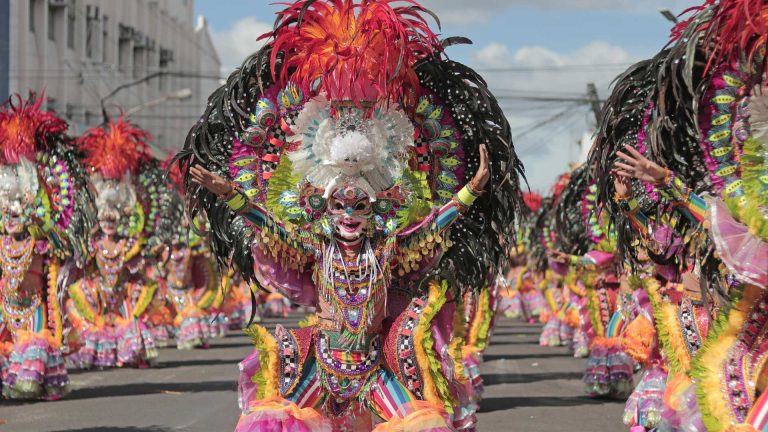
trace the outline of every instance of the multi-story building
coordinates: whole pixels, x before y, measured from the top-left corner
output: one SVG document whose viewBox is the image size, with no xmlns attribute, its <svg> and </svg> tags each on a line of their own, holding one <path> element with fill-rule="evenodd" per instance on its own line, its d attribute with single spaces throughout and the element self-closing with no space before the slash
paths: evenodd
<svg viewBox="0 0 768 432">
<path fill-rule="evenodd" d="M 201 16 L 194 22 L 194 0 L 9 0 L 0 0 L 0 21 L 1 28 L 8 28 L 7 43 L 3 40 L 4 32 L 0 30 L 0 82 L 0 99 L 17 92 L 25 95 L 29 90 L 40 91 L 45 90 L 48 106 L 70 122 L 75 133 L 103 122 L 102 104 L 111 118 L 130 111 L 133 120 L 151 133 L 154 138 L 152 145 L 161 157 L 180 148 L 190 127 L 199 117 L 210 93 L 220 82 L 220 61 L 210 36 L 206 20 Z M 114 96 L 104 99 L 115 91 Z"/>
</svg>

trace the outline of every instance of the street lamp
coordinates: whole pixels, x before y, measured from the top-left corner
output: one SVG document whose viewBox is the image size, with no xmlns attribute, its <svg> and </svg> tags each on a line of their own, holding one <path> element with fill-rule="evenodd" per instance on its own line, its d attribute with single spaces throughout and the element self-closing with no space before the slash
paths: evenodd
<svg viewBox="0 0 768 432">
<path fill-rule="evenodd" d="M 134 114 L 147 108 L 150 108 L 164 103 L 170 101 L 178 101 L 189 100 L 192 96 L 192 90 L 188 88 L 184 88 L 175 92 L 169 93 L 161 97 L 136 106 L 125 112 L 125 116 L 129 117 Z"/>
<path fill-rule="evenodd" d="M 660 8 L 659 13 L 666 18 L 666 19 L 674 24 L 678 24 L 678 20 L 676 16 L 668 9 L 661 9 Z"/>
<path fill-rule="evenodd" d="M 218 81 L 222 79 L 221 76 L 207 75 L 205 74 L 169 71 L 158 71 L 150 74 L 137 80 L 119 85 L 107 95 L 101 98 L 100 102 L 104 124 L 109 123 L 109 116 L 107 112 L 106 105 L 107 100 L 108 100 L 124 89 L 136 86 L 154 79 L 165 76 L 170 76 L 184 78 L 211 79 Z"/>
</svg>

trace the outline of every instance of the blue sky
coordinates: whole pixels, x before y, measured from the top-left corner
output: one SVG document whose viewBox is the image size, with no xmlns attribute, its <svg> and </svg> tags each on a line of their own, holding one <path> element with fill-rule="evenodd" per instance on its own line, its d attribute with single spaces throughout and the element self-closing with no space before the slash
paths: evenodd
<svg viewBox="0 0 768 432">
<path fill-rule="evenodd" d="M 569 103 L 534 103 L 517 100 L 516 97 L 533 94 L 566 98 L 583 96 L 587 82 L 595 82 L 602 97 L 608 94 L 610 81 L 631 63 L 653 55 L 666 43 L 671 24 L 659 14 L 658 9 L 667 8 L 676 14 L 699 2 L 689 0 L 423 0 L 424 4 L 441 17 L 443 36 L 467 36 L 475 45 L 449 48 L 448 55 L 480 70 L 500 99 L 513 128 L 515 145 L 525 166 L 532 189 L 546 191 L 559 173 L 567 169 L 569 163 L 577 160 L 580 152 L 577 143 L 589 130 L 594 120 L 586 106 L 573 106 Z M 281 8 L 263 0 L 196 0 L 196 11 L 208 19 L 226 72 L 259 47 L 255 37 L 271 29 L 275 11 Z"/>
</svg>

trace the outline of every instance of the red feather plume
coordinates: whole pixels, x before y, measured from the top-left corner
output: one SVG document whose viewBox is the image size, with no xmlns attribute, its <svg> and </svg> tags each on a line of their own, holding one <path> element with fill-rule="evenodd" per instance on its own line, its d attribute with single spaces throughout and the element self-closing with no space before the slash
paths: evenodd
<svg viewBox="0 0 768 432">
<path fill-rule="evenodd" d="M 524 202 L 529 209 L 533 212 L 538 211 L 541 207 L 543 198 L 540 194 L 533 192 L 526 192 L 522 194 Z"/>
<path fill-rule="evenodd" d="M 569 183 L 571 178 L 571 172 L 561 174 L 553 187 L 552 195 L 553 203 L 557 202 L 560 196 Z"/>
<path fill-rule="evenodd" d="M 284 3 L 288 7 L 278 14 L 274 32 L 263 35 L 261 39 L 274 36 L 271 64 L 273 76 L 279 84 L 285 85 L 289 82 L 326 92 L 332 101 L 369 101 L 398 100 L 407 87 L 418 88 L 418 80 L 412 67 L 418 61 L 442 49 L 437 36 L 431 31 L 422 13 L 429 13 L 414 0 L 399 0 L 408 6 L 392 7 L 398 0 L 363 0 L 358 4 L 353 0 L 304 0 L 292 4 Z"/>
<path fill-rule="evenodd" d="M 707 52 L 708 58 L 705 73 L 712 68 L 722 64 L 734 64 L 741 61 L 744 56 L 750 65 L 754 60 L 756 55 L 764 55 L 764 51 L 768 46 L 768 0 L 721 0 L 717 2 L 713 0 L 706 0 L 704 4 L 686 10 L 683 14 L 692 13 L 690 18 L 681 22 L 672 29 L 672 41 L 678 40 L 694 20 L 697 14 L 711 6 L 713 7 L 711 18 L 703 22 L 695 30 L 703 34 L 699 45 Z M 763 62 L 764 72 L 768 72 L 768 62 Z"/>
<path fill-rule="evenodd" d="M 122 116 L 116 121 L 111 121 L 106 128 L 97 127 L 87 130 L 77 142 L 86 155 L 84 161 L 92 170 L 99 173 L 104 179 L 118 180 L 128 173 L 133 174 L 137 173 L 140 162 L 150 157 L 149 147 L 145 142 L 151 139 L 149 133 L 139 128 Z"/>
<path fill-rule="evenodd" d="M 173 163 L 174 157 L 172 156 L 163 162 L 163 168 L 167 171 L 168 182 L 178 191 L 183 194 L 184 192 L 184 179 L 182 171 L 186 172 L 186 166 L 183 171 L 180 163 Z"/>
<path fill-rule="evenodd" d="M 713 16 L 707 25 L 702 43 L 704 47 L 709 47 L 709 53 L 708 68 L 725 63 L 733 64 L 745 56 L 749 64 L 753 63 L 754 58 L 761 50 L 765 51 L 768 40 L 768 0 L 721 0 L 715 7 Z M 768 65 L 763 61 L 764 72 L 768 72 Z"/>
<path fill-rule="evenodd" d="M 68 129 L 67 123 L 51 112 L 45 112 L 40 110 L 44 97 L 37 98 L 33 92 L 25 102 L 18 93 L 8 100 L 8 108 L 0 111 L 0 164 L 17 164 L 22 159 L 34 161 L 36 157 L 36 152 L 47 145 L 46 141 L 51 135 L 62 134 Z"/>
</svg>

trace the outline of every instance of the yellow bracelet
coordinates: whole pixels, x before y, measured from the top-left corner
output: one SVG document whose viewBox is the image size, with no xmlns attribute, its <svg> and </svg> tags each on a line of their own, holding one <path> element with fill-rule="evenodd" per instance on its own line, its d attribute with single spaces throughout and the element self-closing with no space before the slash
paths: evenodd
<svg viewBox="0 0 768 432">
<path fill-rule="evenodd" d="M 460 203 L 467 207 L 471 206 L 478 197 L 477 195 L 473 194 L 471 190 L 468 185 L 459 191 L 456 195 L 456 197 Z"/>
<path fill-rule="evenodd" d="M 238 191 L 232 198 L 225 201 L 228 206 L 233 210 L 237 212 L 241 211 L 246 205 L 247 201 L 244 195 Z"/>
</svg>

